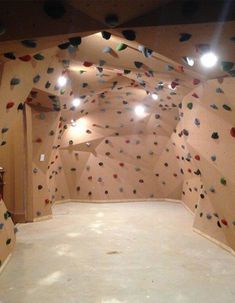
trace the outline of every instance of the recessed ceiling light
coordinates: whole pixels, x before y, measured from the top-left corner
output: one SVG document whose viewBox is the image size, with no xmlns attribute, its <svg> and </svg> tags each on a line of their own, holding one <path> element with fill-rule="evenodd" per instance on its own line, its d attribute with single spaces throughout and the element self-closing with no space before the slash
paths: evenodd
<svg viewBox="0 0 235 303">
<path fill-rule="evenodd" d="M 215 66 L 218 60 L 218 57 L 212 52 L 208 52 L 204 54 L 203 54 L 200 59 L 201 64 L 205 67 L 207 68 L 211 68 L 211 67 Z"/>
<path fill-rule="evenodd" d="M 135 111 L 136 115 L 141 116 L 145 113 L 145 108 L 141 105 L 139 105 L 135 107 Z"/>
<path fill-rule="evenodd" d="M 57 79 L 59 80 L 57 81 L 59 86 L 61 87 L 65 86 L 67 82 L 67 78 L 65 76 L 61 76 Z"/>
<path fill-rule="evenodd" d="M 73 98 L 72 104 L 74 107 L 78 107 L 80 105 L 81 101 L 79 98 L 75 98 L 74 100 Z"/>
<path fill-rule="evenodd" d="M 157 100 L 158 99 L 158 95 L 156 93 L 152 93 L 151 95 L 152 99 Z"/>
</svg>

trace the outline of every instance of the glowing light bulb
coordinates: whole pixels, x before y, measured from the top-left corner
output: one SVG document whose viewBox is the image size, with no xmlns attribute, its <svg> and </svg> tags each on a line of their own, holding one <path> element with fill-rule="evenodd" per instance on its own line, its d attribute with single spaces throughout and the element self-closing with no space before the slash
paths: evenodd
<svg viewBox="0 0 235 303">
<path fill-rule="evenodd" d="M 57 81 L 59 86 L 61 87 L 65 86 L 67 82 L 67 78 L 64 76 L 60 76 Z"/>
<path fill-rule="evenodd" d="M 158 95 L 156 93 L 152 93 L 151 95 L 152 99 L 157 100 L 158 99 Z"/>
<path fill-rule="evenodd" d="M 74 100 L 73 98 L 72 104 L 74 107 L 78 107 L 80 105 L 81 101 L 79 98 L 75 98 Z"/>
<path fill-rule="evenodd" d="M 141 105 L 139 105 L 135 107 L 135 111 L 136 115 L 141 116 L 145 113 L 145 108 Z"/>
<path fill-rule="evenodd" d="M 213 52 L 210 52 L 203 54 L 200 59 L 201 64 L 205 67 L 207 68 L 211 68 L 211 67 L 215 66 L 218 60 L 218 58 Z"/>
</svg>

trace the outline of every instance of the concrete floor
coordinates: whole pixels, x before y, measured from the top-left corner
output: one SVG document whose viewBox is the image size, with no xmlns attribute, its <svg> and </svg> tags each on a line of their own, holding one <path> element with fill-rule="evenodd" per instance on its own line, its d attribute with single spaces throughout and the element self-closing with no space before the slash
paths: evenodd
<svg viewBox="0 0 235 303">
<path fill-rule="evenodd" d="M 81 204 L 77 203 L 62 204 L 55 207 L 53 220 L 29 224 L 20 224 L 16 248 L 10 262 L 0 277 L 0 303 L 117 303 L 203 303 L 235 303 L 235 257 L 192 231 L 192 217 L 180 204 L 168 203 L 146 202 L 148 203 L 97 204 Z"/>
</svg>

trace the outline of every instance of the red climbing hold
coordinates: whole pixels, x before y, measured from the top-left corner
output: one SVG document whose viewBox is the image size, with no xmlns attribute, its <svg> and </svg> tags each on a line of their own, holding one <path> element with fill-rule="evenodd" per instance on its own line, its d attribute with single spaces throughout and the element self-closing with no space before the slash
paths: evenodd
<svg viewBox="0 0 235 303">
<path fill-rule="evenodd" d="M 199 97 L 196 93 L 193 93 L 192 96 L 196 98 L 200 98 Z"/>
<path fill-rule="evenodd" d="M 124 166 L 124 163 L 123 164 L 122 162 L 118 164 L 122 167 Z"/>
<path fill-rule="evenodd" d="M 6 106 L 6 109 L 9 109 L 13 107 L 15 103 L 13 102 L 8 102 Z"/>
<path fill-rule="evenodd" d="M 230 131 L 231 136 L 234 137 L 235 137 L 235 127 L 232 127 Z"/>
<path fill-rule="evenodd" d="M 37 138 L 35 142 L 37 143 L 41 143 L 42 141 L 42 139 L 41 138 Z"/>
<path fill-rule="evenodd" d="M 31 60 L 31 56 L 30 55 L 27 55 L 19 57 L 20 60 L 26 62 L 30 61 Z"/>
<path fill-rule="evenodd" d="M 200 156 L 198 154 L 197 156 L 196 154 L 195 159 L 199 161 L 200 160 Z"/>
<path fill-rule="evenodd" d="M 85 61 L 83 64 L 85 67 L 90 67 L 94 64 L 93 63 Z"/>
<path fill-rule="evenodd" d="M 228 224 L 226 220 L 225 219 L 221 219 L 222 224 L 225 224 L 223 225 L 228 226 Z"/>
<path fill-rule="evenodd" d="M 113 174 L 113 178 L 117 179 L 116 178 L 119 176 L 117 174 Z"/>
<path fill-rule="evenodd" d="M 45 203 L 48 204 L 50 203 L 50 200 L 49 199 L 45 199 Z"/>
</svg>

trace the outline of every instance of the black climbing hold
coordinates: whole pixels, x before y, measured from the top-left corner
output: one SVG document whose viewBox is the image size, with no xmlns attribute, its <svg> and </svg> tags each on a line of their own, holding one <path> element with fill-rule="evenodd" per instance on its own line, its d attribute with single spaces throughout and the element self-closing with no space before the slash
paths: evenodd
<svg viewBox="0 0 235 303">
<path fill-rule="evenodd" d="M 69 42 L 74 46 L 76 47 L 80 45 L 82 40 L 80 36 L 76 36 L 78 37 L 73 37 L 69 38 Z"/>
<path fill-rule="evenodd" d="M 179 41 L 182 42 L 188 41 L 192 36 L 191 34 L 187 33 L 181 33 L 180 36 Z"/>
<path fill-rule="evenodd" d="M 219 136 L 217 132 L 213 132 L 211 136 L 212 139 L 219 139 Z"/>
<path fill-rule="evenodd" d="M 101 33 L 103 38 L 107 40 L 109 40 L 111 36 L 111 33 L 110 33 L 106 31 L 102 31 Z"/>
<path fill-rule="evenodd" d="M 16 57 L 13 52 L 6 52 L 8 53 L 4 53 L 4 57 L 6 57 L 8 59 L 15 60 L 16 58 Z"/>
<path fill-rule="evenodd" d="M 66 43 L 59 44 L 58 47 L 59 48 L 63 50 L 67 49 L 70 45 L 70 42 L 64 42 Z"/>
<path fill-rule="evenodd" d="M 123 30 L 122 33 L 125 38 L 130 41 L 134 41 L 136 39 L 136 35 L 134 31 L 132 30 Z"/>
</svg>

